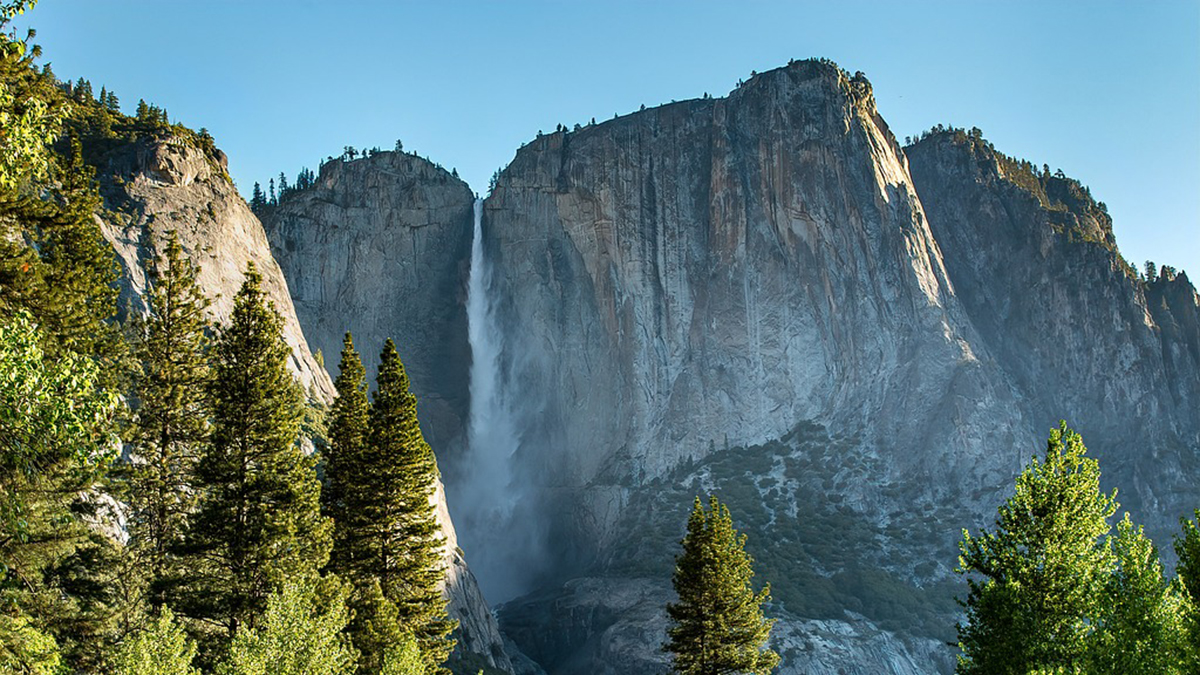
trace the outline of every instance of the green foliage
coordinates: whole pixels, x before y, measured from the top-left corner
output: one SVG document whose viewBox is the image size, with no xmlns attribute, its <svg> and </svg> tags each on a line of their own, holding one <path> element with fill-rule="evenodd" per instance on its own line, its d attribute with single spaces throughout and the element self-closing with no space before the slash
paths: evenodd
<svg viewBox="0 0 1200 675">
<path fill-rule="evenodd" d="M 369 582 L 357 588 L 351 602 L 354 613 L 348 631 L 355 647 L 359 650 L 358 671 L 359 675 L 370 675 L 394 673 L 422 675 L 428 671 L 415 637 L 402 626 L 398 610 L 395 605 L 383 595 L 378 579 L 372 578 Z"/>
<path fill-rule="evenodd" d="M 1186 673 L 1200 673 L 1200 525 L 1200 508 L 1194 512 L 1195 520 L 1181 518 L 1182 533 L 1175 538 L 1174 548 L 1178 557 L 1177 576 L 1178 591 L 1182 601 L 1181 613 L 1184 626 L 1184 644 Z"/>
<path fill-rule="evenodd" d="M 445 601 L 439 586 L 444 574 L 440 552 L 444 541 L 431 500 L 438 475 L 437 463 L 416 419 L 416 396 L 408 390 L 408 378 L 395 345 L 388 339 L 381 354 L 366 446 L 356 473 L 361 501 L 357 504 L 365 530 L 348 537 L 363 542 L 368 557 L 362 558 L 358 573 L 377 576 L 385 597 L 395 604 L 402 624 L 412 634 L 431 673 L 443 673 L 442 665 L 456 644 L 449 638 L 456 625 L 445 613 Z"/>
<path fill-rule="evenodd" d="M 1017 480 L 1015 494 L 1000 508 L 995 531 L 973 536 L 964 529 L 959 561 L 960 571 L 968 575 L 967 622 L 959 626 L 959 673 L 1025 673 L 1037 669 L 1082 667 L 1086 657 L 1092 617 L 1096 616 L 1113 555 L 1099 540 L 1110 530 L 1108 519 L 1118 507 L 1114 496 L 1100 492 L 1098 462 L 1086 457 L 1082 439 L 1064 424 L 1051 432 L 1044 462 L 1033 459 Z"/>
<path fill-rule="evenodd" d="M 0 673 L 19 673 L 23 675 L 55 675 L 61 672 L 61 660 L 56 643 L 53 637 L 33 626 L 28 617 L 18 614 L 0 613 L 0 635 L 4 638 L 0 643 Z"/>
<path fill-rule="evenodd" d="M 339 375 L 335 383 L 338 394 L 330 412 L 329 443 L 325 467 L 326 487 L 322 499 L 323 509 L 335 522 L 331 568 L 353 580 L 358 590 L 355 595 L 356 615 L 350 631 L 361 654 L 359 673 L 378 673 L 403 641 L 416 638 L 430 671 L 435 673 L 454 646 L 448 635 L 454 624 L 447 619 L 439 587 L 443 573 L 440 556 L 441 536 L 430 499 L 438 473 L 432 452 L 423 439 L 416 418 L 416 397 L 408 391 L 408 380 L 393 343 L 389 339 L 383 352 L 374 407 L 368 401 L 365 371 L 349 333 L 345 336 Z"/>
<path fill-rule="evenodd" d="M 122 646 L 113 669 L 114 675 L 199 675 L 199 671 L 191 666 L 196 653 L 196 644 L 189 639 L 169 608 L 164 607 L 158 617 L 145 630 L 138 633 Z"/>
<path fill-rule="evenodd" d="M 712 496 L 707 513 L 697 496 L 682 544 L 683 552 L 677 559 L 673 582 L 680 602 L 668 604 L 667 611 L 671 624 L 668 630 L 669 641 L 663 648 L 673 654 L 673 670 L 677 673 L 695 675 L 741 672 L 767 674 L 779 663 L 779 656 L 765 646 L 774 621 L 764 618 L 761 607 L 770 600 L 769 584 L 756 594 L 751 584 L 754 575 L 751 557 L 744 552 L 746 537 L 735 530 L 728 509 Z"/>
<path fill-rule="evenodd" d="M 230 647 L 229 659 L 217 671 L 218 675 L 348 675 L 354 672 L 357 654 L 343 631 L 350 618 L 347 587 L 334 577 L 324 577 L 311 587 L 305 582 L 287 581 L 269 597 L 265 613 L 256 627 L 247 625 L 240 627 Z"/>
<path fill-rule="evenodd" d="M 5 130 L 0 136 L 0 190 L 15 190 L 22 184 L 46 179 L 51 165 L 48 144 L 57 136 L 62 120 L 61 110 L 55 107 L 53 98 L 36 93 L 4 76 L 0 81 L 0 128 Z M 27 40 L 18 40 L 0 33 L 0 60 L 4 75 L 30 70 L 37 51 L 29 48 Z M 12 18 L 23 11 L 25 3 L 17 2 L 0 5 L 0 30 Z"/>
<path fill-rule="evenodd" d="M 1182 672 L 1179 668 L 1183 647 L 1182 598 L 1175 587 L 1165 580 L 1162 567 L 1153 544 L 1144 535 L 1140 526 L 1135 527 L 1127 514 L 1118 524 L 1116 537 L 1111 539 L 1116 563 L 1107 578 L 1100 601 L 1087 661 L 1089 673 L 1132 675 L 1166 675 Z"/>
<path fill-rule="evenodd" d="M 231 637 L 243 623 L 253 628 L 272 588 L 287 579 L 298 581 L 313 575 L 328 559 L 330 522 L 319 514 L 319 489 L 312 458 L 304 456 L 297 442 L 303 408 L 300 390 L 286 366 L 290 351 L 282 337 L 282 322 L 260 288 L 261 277 L 251 264 L 235 301 L 231 320 L 216 339 L 211 390 L 213 428 L 205 451 L 198 465 L 195 484 L 200 493 L 200 504 L 187 529 L 188 576 L 178 609 L 187 616 L 224 627 Z"/>
<path fill-rule="evenodd" d="M 325 482 L 322 494 L 322 511 L 335 522 L 330 569 L 351 579 L 365 580 L 373 575 L 373 567 L 367 563 L 373 546 L 370 536 L 374 531 L 362 507 L 373 498 L 361 480 L 369 425 L 370 409 L 365 371 L 360 357 L 353 344 L 352 335 L 346 333 L 335 385 L 337 396 L 329 413 L 329 446 L 325 454 Z"/>
<path fill-rule="evenodd" d="M 41 346 L 42 336 L 27 314 L 19 314 L 0 324 L 0 491 L 0 522 L 3 526 L 6 540 L 29 541 L 34 525 L 29 519 L 37 505 L 36 501 L 54 481 L 66 490 L 81 489 L 95 482 L 115 456 L 117 445 L 109 427 L 118 402 L 117 395 L 98 386 L 97 366 L 89 360 L 69 353 L 57 359 L 49 359 Z"/>
<path fill-rule="evenodd" d="M 387 653 L 380 675 L 423 675 L 429 671 L 422 657 L 416 640 L 405 634 L 396 648 Z"/>
<path fill-rule="evenodd" d="M 128 523 L 130 545 L 150 580 L 150 605 L 157 610 L 164 603 L 164 590 L 178 570 L 177 550 L 182 542 L 187 518 L 195 507 L 195 493 L 190 488 L 196 462 L 208 435 L 208 388 L 210 375 L 206 352 L 207 309 L 210 303 L 197 284 L 198 267 L 186 258 L 175 231 L 168 232 L 164 257 L 156 257 L 150 271 L 151 286 L 147 295 L 150 316 L 136 326 L 137 354 L 141 367 L 136 380 L 135 397 L 139 404 L 128 439 L 136 448 L 124 495 L 130 507 Z"/>
</svg>

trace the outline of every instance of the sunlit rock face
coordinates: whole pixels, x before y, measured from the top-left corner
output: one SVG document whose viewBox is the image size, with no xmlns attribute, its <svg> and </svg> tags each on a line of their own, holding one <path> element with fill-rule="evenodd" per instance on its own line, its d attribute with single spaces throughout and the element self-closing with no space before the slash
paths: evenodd
<svg viewBox="0 0 1200 675">
<path fill-rule="evenodd" d="M 145 139 L 107 152 L 97 173 L 106 209 L 102 219 L 102 231 L 114 247 L 123 273 L 120 281 L 122 306 L 143 312 L 147 270 L 154 257 L 163 250 L 168 232 L 174 229 L 185 252 L 200 268 L 198 283 L 212 300 L 211 313 L 218 324 L 227 322 L 232 312 L 234 299 L 243 282 L 247 264 L 253 262 L 262 276 L 262 287 L 282 317 L 284 338 L 292 349 L 290 367 L 313 398 L 327 401 L 333 396 L 332 382 L 312 355 L 290 299 L 287 281 L 271 253 L 263 228 L 230 181 L 220 153 L 215 160 L 179 137 L 169 137 L 155 140 Z"/>
<path fill-rule="evenodd" d="M 610 527 L 627 489 L 641 485 L 688 458 L 700 458 L 715 448 L 779 438 L 800 420 L 814 420 L 854 433 L 888 460 L 887 472 L 951 500 L 991 488 L 1010 477 L 1033 439 L 1016 408 L 1010 384 L 991 359 L 975 347 L 977 337 L 953 291 L 910 179 L 904 155 L 876 112 L 867 81 L 848 77 L 834 66 L 804 62 L 756 76 L 725 98 L 675 103 L 578 131 L 540 137 L 520 150 L 486 203 L 487 246 L 494 262 L 512 360 L 510 388 L 532 399 L 522 426 L 528 433 L 520 464 L 537 467 L 532 483 L 582 491 L 569 497 L 582 541 L 602 547 L 616 534 Z M 852 497 L 865 508 L 876 498 L 864 483 Z"/>
<path fill-rule="evenodd" d="M 933 138 L 904 153 L 875 109 L 868 82 L 824 63 L 802 62 L 753 77 L 725 98 L 679 102 L 572 132 L 541 136 L 521 149 L 486 202 L 486 245 L 493 264 L 509 368 L 507 387 L 526 402 L 514 408 L 524 435 L 516 466 L 529 499 L 541 504 L 547 543 L 538 557 L 559 580 L 502 607 L 502 626 L 551 672 L 643 672 L 662 666 L 650 634 L 661 634 L 660 598 L 614 610 L 650 577 L 664 587 L 671 570 L 668 550 L 681 534 L 687 506 L 695 493 L 716 490 L 741 501 L 752 550 L 780 578 L 808 576 L 814 595 L 829 583 L 849 614 L 830 613 L 797 590 L 776 606 L 782 672 L 929 672 L 952 667 L 951 653 L 940 644 L 952 637 L 954 543 L 962 527 L 986 525 L 1021 467 L 1061 417 L 1077 425 L 1138 517 L 1164 535 L 1199 497 L 1188 476 L 1198 454 L 1196 294 L 1184 276 L 1146 286 L 1125 273 L 1114 252 L 1110 222 L 1099 206 L 1054 183 L 1045 204 L 995 167 Z M 746 447 L 786 438 L 799 422 L 826 430 L 826 441 L 789 444 L 756 469 Z M 942 617 L 904 625 L 870 600 L 913 592 L 905 611 Z M 853 555 L 811 546 L 788 551 L 791 536 L 839 540 Z M 825 530 L 799 532 L 791 521 L 815 518 Z M 720 464 L 727 455 L 745 458 L 745 468 Z M 574 626 L 557 634 L 544 629 L 556 621 Z M 836 444 L 838 461 L 822 454 Z"/>
<path fill-rule="evenodd" d="M 763 579 L 772 582 L 780 673 L 933 673 L 953 670 L 952 641 L 962 583 L 953 572 L 961 528 L 988 526 L 1019 471 L 1061 417 L 1079 429 L 1102 462 L 1106 480 L 1165 548 L 1176 518 L 1200 502 L 1192 477 L 1199 453 L 1200 333 L 1196 294 L 1184 274 L 1146 284 L 1130 276 L 1115 252 L 1108 215 L 1064 177 L 1035 185 L 999 160 L 980 138 L 952 131 L 901 149 L 876 109 L 869 83 L 826 62 L 805 61 L 754 76 L 724 98 L 690 100 L 534 139 L 520 149 L 483 204 L 482 245 L 488 269 L 489 344 L 500 352 L 497 398 L 519 436 L 499 491 L 469 467 L 489 443 L 467 448 L 470 357 L 465 316 L 472 230 L 470 189 L 420 159 L 391 153 L 325 165 L 314 188 L 289 195 L 266 222 L 305 330 L 331 367 L 344 330 L 353 330 L 360 347 L 395 336 L 443 465 L 452 512 L 479 494 L 503 494 L 514 506 L 458 525 L 467 555 L 487 567 L 515 671 L 556 675 L 661 672 L 673 558 L 694 496 L 714 491 L 729 505 Z"/>
<path fill-rule="evenodd" d="M 385 220 L 373 237 L 355 237 L 354 223 L 338 219 L 338 207 L 321 200 L 350 198 L 338 192 L 341 165 L 327 165 L 313 191 L 291 195 L 301 202 L 323 188 L 313 203 L 327 205 L 327 212 L 314 207 L 300 224 L 286 218 L 289 201 L 276 208 L 272 235 L 313 258 L 304 267 L 282 271 L 273 254 L 264 228 L 230 182 L 219 152 L 214 160 L 181 139 L 170 138 L 118 147 L 104 155 L 98 173 L 105 202 L 102 227 L 122 266 L 122 303 L 134 311 L 143 311 L 148 265 L 165 244 L 167 231 L 175 230 L 187 254 L 200 266 L 199 284 L 213 301 L 212 316 L 220 324 L 228 320 L 248 262 L 253 262 L 263 277 L 263 287 L 284 321 L 284 336 L 293 352 L 289 365 L 314 402 L 329 403 L 335 394 L 329 374 L 308 347 L 329 353 L 334 374 L 343 332 L 353 329 L 366 362 L 371 363 L 388 335 L 394 337 L 402 353 L 407 345 L 422 344 L 408 370 L 415 389 L 435 380 L 456 391 L 465 390 L 465 375 L 454 381 L 454 372 L 466 372 L 465 337 L 447 341 L 426 339 L 420 320 L 466 334 L 461 320 L 455 323 L 457 262 L 438 247 L 444 239 L 469 247 L 471 194 L 464 184 L 425 161 L 406 155 L 371 158 L 379 172 L 410 172 L 420 182 L 445 186 L 465 202 L 466 220 L 457 223 L 455 210 L 442 211 L 410 193 L 394 212 L 386 212 L 378 201 L 367 204 L 338 202 L 355 213 L 372 213 L 376 225 Z M 476 653 L 488 666 L 511 669 L 493 616 L 465 560 L 440 483 L 434 497 L 439 522 L 446 537 L 443 559 L 447 572 L 444 588 L 451 616 L 459 621 L 459 653 Z M 455 427 L 466 401 L 438 397 L 435 388 L 421 397 L 422 412 L 432 410 L 422 427 Z M 351 294 L 336 288 L 347 268 L 379 271 L 374 287 L 360 280 Z M 399 296 L 405 287 L 396 278 L 425 293 L 425 300 L 446 291 L 445 308 L 420 306 L 409 296 Z M 466 227 L 464 232 L 429 243 L 421 236 L 426 225 L 430 231 Z M 456 363 L 439 363 L 440 381 L 427 369 L 431 359 L 456 358 Z M 450 268 L 414 269 L 413 261 L 436 264 L 449 259 Z M 315 238 L 326 257 L 318 260 L 309 246 Z M 442 286 L 424 287 L 430 276 L 446 280 Z M 368 179 L 362 183 L 371 193 L 386 199 Z M 308 304 L 293 305 L 293 298 L 309 298 Z M 326 341 L 306 341 L 305 335 L 316 335 Z M 285 266 L 297 258 L 280 256 Z M 381 313 L 392 323 L 379 324 Z"/>
<path fill-rule="evenodd" d="M 1119 501 L 1146 525 L 1164 550 L 1179 516 L 1196 508 L 1195 460 L 1200 443 L 1200 331 L 1197 322 L 1197 295 L 1184 273 L 1145 283 L 1117 252 L 1110 217 L 1083 186 L 1064 176 L 1035 176 L 968 133 L 935 134 L 908 149 L 912 174 L 956 292 L 990 353 L 994 354 L 1018 389 L 1023 410 L 1038 429 L 1069 419 L 1101 462 L 1107 486 L 1120 488 Z"/>
</svg>

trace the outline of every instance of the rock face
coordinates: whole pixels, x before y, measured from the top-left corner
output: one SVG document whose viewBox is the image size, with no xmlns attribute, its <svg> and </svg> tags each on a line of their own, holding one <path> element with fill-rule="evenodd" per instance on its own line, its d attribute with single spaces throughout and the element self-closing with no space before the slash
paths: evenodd
<svg viewBox="0 0 1200 675">
<path fill-rule="evenodd" d="M 1195 508 L 1194 464 L 1200 443 L 1200 357 L 1196 293 L 1183 273 L 1145 283 L 1116 251 L 1110 217 L 1078 183 L 1061 175 L 1042 174 L 1002 155 L 976 135 L 959 131 L 933 135 L 908 149 L 913 176 L 957 294 L 985 344 L 1019 388 L 1021 407 L 1037 427 L 1049 427 L 1061 418 L 1069 420 L 1083 436 L 1105 470 L 1106 482 L 1119 487 L 1122 505 L 1143 519 L 1161 546 L 1169 541 L 1179 516 Z"/>
<path fill-rule="evenodd" d="M 213 300 L 212 313 L 216 322 L 227 322 L 248 261 L 254 263 L 263 276 L 263 285 L 284 320 L 284 335 L 293 352 L 290 366 L 314 400 L 327 403 L 335 396 L 330 376 L 311 352 L 300 325 L 287 282 L 272 254 L 264 228 L 230 182 L 220 158 L 213 159 L 179 138 L 148 140 L 107 153 L 98 173 L 107 211 L 101 227 L 116 251 L 122 268 L 122 302 L 135 311 L 144 311 L 147 266 L 164 243 L 167 230 L 176 229 L 184 249 L 202 267 L 197 280 Z M 490 666 L 511 670 L 496 624 L 457 543 L 457 536 L 447 508 L 444 490 L 439 486 L 435 496 L 439 520 L 446 538 L 444 563 L 448 572 L 444 588 L 451 616 L 460 622 L 460 654 L 475 654 Z M 360 347 L 382 348 L 382 332 L 361 331 Z M 469 248 L 471 195 L 460 182 L 458 194 L 466 200 L 466 235 Z M 410 260 L 442 259 L 443 251 L 431 253 L 422 248 L 411 252 Z M 423 178 L 434 173 L 432 165 L 414 159 L 414 171 Z M 367 260 L 341 258 L 342 264 L 371 264 L 377 250 L 361 252 Z M 428 317 L 438 325 L 457 325 L 444 312 Z M 417 281 L 423 280 L 424 273 L 405 269 L 391 271 Z M 341 330 L 334 336 L 331 320 L 328 335 L 336 338 L 336 348 L 330 350 L 336 359 L 341 347 Z M 438 409 L 436 396 L 420 398 L 423 408 Z M 321 180 L 336 183 L 337 170 L 323 171 Z M 422 355 L 452 352 L 457 347 L 439 343 L 445 351 L 425 350 Z M 404 243 L 388 239 L 387 249 L 392 253 Z M 336 281 L 334 272 L 322 266 L 318 273 Z M 405 310 L 403 301 L 377 310 Z M 453 413 L 466 402 L 443 405 Z M 455 298 L 452 288 L 446 305 L 454 306 Z M 465 390 L 465 378 L 451 383 Z M 344 316 L 370 317 L 366 311 Z M 342 311 L 352 311 L 357 307 L 344 304 Z M 336 248 L 329 240 L 323 241 L 332 251 Z M 301 284 L 304 276 L 292 273 Z"/>
<path fill-rule="evenodd" d="M 248 263 L 253 262 L 262 276 L 262 285 L 284 320 L 284 337 L 292 349 L 291 368 L 314 399 L 329 401 L 333 394 L 332 382 L 311 354 L 289 297 L 287 282 L 271 254 L 263 228 L 229 180 L 223 165 L 182 139 L 172 137 L 158 140 L 145 139 L 108 153 L 98 172 L 108 217 L 103 222 L 103 231 L 117 252 L 123 273 L 121 302 L 136 311 L 145 311 L 141 297 L 147 288 L 145 271 L 164 242 L 168 231 L 175 230 L 186 253 L 201 267 L 198 281 L 212 299 L 211 313 L 218 324 L 228 321 Z"/>
<path fill-rule="evenodd" d="M 335 374 L 345 331 L 351 331 L 371 378 L 385 338 L 394 339 L 420 403 L 419 412 L 423 433 L 441 457 L 465 425 L 468 405 L 468 373 L 470 361 L 464 305 L 465 282 L 471 242 L 473 193 L 465 183 L 424 159 L 402 152 L 382 152 L 354 161 L 325 162 L 313 187 L 288 193 L 278 206 L 265 210 L 264 223 L 272 248 L 283 269 L 299 319 L 314 348 L 320 350 L 330 371 Z"/>
<path fill-rule="evenodd" d="M 660 672 L 674 554 L 694 495 L 713 492 L 729 505 L 762 577 L 772 582 L 780 673 L 949 673 L 960 583 L 953 571 L 961 528 L 988 524 L 1021 468 L 1061 417 L 1080 430 L 1125 504 L 1160 540 L 1200 499 L 1193 477 L 1200 454 L 1200 304 L 1185 274 L 1141 282 L 1116 253 L 1109 217 L 1081 186 L 1064 177 L 1042 176 L 995 152 L 976 134 L 940 133 L 902 150 L 876 110 L 869 83 L 826 62 L 807 61 L 754 76 L 727 97 L 680 102 L 569 132 L 541 136 L 521 148 L 484 203 L 482 241 L 492 276 L 486 283 L 502 357 L 499 387 L 520 436 L 506 489 L 518 505 L 469 536 L 512 570 L 499 612 L 516 671 L 557 675 Z M 288 196 L 267 223 L 309 337 L 332 359 L 345 327 L 369 342 L 395 335 L 428 417 L 451 469 L 474 456 L 462 453 L 469 399 L 463 306 L 471 226 L 469 189 L 413 157 L 381 153 L 368 159 L 324 166 L 317 187 Z M 470 492 L 469 472 L 446 471 L 450 497 Z"/>
<path fill-rule="evenodd" d="M 821 63 L 803 62 L 755 77 L 727 97 L 674 104 L 578 131 L 541 137 L 520 151 L 486 202 L 486 243 L 494 264 L 513 364 L 510 387 L 541 396 L 518 427 L 529 430 L 520 464 L 550 471 L 529 481 L 564 488 L 572 522 L 562 525 L 582 546 L 606 547 L 628 489 L 642 485 L 687 459 L 704 457 L 711 449 L 778 438 L 803 419 L 861 433 L 862 443 L 886 458 L 887 475 L 916 483 L 938 498 L 957 499 L 1001 484 L 1019 465 L 1020 455 L 995 449 L 1031 446 L 1007 382 L 991 360 L 974 349 L 976 336 L 956 299 L 908 174 L 905 157 L 875 109 L 868 83 Z M 869 485 L 853 497 L 865 509 L 874 499 Z M 594 550 L 572 553 L 590 559 Z"/>
<path fill-rule="evenodd" d="M 524 434 L 516 462 L 527 498 L 546 521 L 545 578 L 559 580 L 502 607 L 502 624 L 513 640 L 551 673 L 619 671 L 654 672 L 657 613 L 633 630 L 636 602 L 623 614 L 610 606 L 653 577 L 663 592 L 682 522 L 693 494 L 714 490 L 736 503 L 756 558 L 779 579 L 802 578 L 805 588 L 779 593 L 781 672 L 929 672 L 953 667 L 943 642 L 952 637 L 955 545 L 961 526 L 987 524 L 1018 471 L 1060 417 L 1082 431 L 1136 516 L 1161 535 L 1200 498 L 1189 476 L 1200 446 L 1196 432 L 1197 344 L 1195 294 L 1183 276 L 1146 287 L 1124 272 L 1103 210 L 1063 180 L 1046 182 L 1041 199 L 981 157 L 920 144 L 906 156 L 875 109 L 868 82 L 826 63 L 802 62 L 753 77 L 726 98 L 681 102 L 576 131 L 542 136 L 520 150 L 486 201 L 485 233 L 507 357 L 506 386 L 527 402 L 513 411 Z M 921 620 L 905 621 L 873 601 L 889 596 Z M 789 440 L 799 422 L 826 435 L 818 442 Z M 828 591 L 839 611 L 805 597 Z M 603 579 L 603 591 L 580 591 L 593 579 Z M 802 649 L 819 632 L 822 649 Z"/>
</svg>

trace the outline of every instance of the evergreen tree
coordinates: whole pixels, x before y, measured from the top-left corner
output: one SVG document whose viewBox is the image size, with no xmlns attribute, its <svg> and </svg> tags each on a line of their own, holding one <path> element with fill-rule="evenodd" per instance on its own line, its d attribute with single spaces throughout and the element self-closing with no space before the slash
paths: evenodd
<svg viewBox="0 0 1200 675">
<path fill-rule="evenodd" d="M 958 568 L 968 576 L 968 596 L 965 603 L 967 622 L 958 627 L 960 654 L 957 672 L 961 674 L 1018 674 L 1060 668 L 1069 672 L 1084 666 L 1092 617 L 1096 616 L 1106 578 L 1112 567 L 1112 554 L 1099 540 L 1110 530 L 1108 519 L 1118 507 L 1114 496 L 1100 492 L 1100 472 L 1096 461 L 1087 457 L 1083 441 L 1063 423 L 1050 434 L 1044 463 L 1034 458 L 1017 480 L 1015 494 L 1000 508 L 995 531 L 975 536 L 964 530 Z"/>
<path fill-rule="evenodd" d="M 312 458 L 304 456 L 297 443 L 303 411 L 301 391 L 286 367 L 290 351 L 282 337 L 282 321 L 261 290 L 261 277 L 251 262 L 235 302 L 230 322 L 216 338 L 212 385 L 212 433 L 195 475 L 201 502 L 189 525 L 187 544 L 190 561 L 187 589 L 178 608 L 185 615 L 221 626 L 230 638 L 243 626 L 253 628 L 272 588 L 286 579 L 310 578 L 328 560 L 330 524 L 319 512 L 319 489 Z"/>
<path fill-rule="evenodd" d="M 364 581 L 367 574 L 378 577 L 384 596 L 395 605 L 402 625 L 413 634 L 432 673 L 441 667 L 455 644 L 449 637 L 455 623 L 448 619 L 439 586 L 444 575 L 440 549 L 444 542 L 431 499 L 438 473 L 433 452 L 422 436 L 417 419 L 416 397 L 409 390 L 408 378 L 393 342 L 388 338 L 382 353 L 369 420 L 369 433 L 362 460 L 356 470 L 362 497 L 358 507 L 362 520 L 362 531 L 348 536 L 360 542 L 365 557 L 355 555 L 352 576 Z"/>
<path fill-rule="evenodd" d="M 359 652 L 358 675 L 377 675 L 388 672 L 388 666 L 405 660 L 414 661 L 421 668 L 411 669 L 408 673 L 424 673 L 426 669 L 420 658 L 420 652 L 413 637 L 403 628 L 397 607 L 384 596 L 377 578 L 373 578 L 364 584 L 360 583 L 351 599 L 353 618 L 348 627 L 348 633 Z"/>
<path fill-rule="evenodd" d="M 250 207 L 257 213 L 267 204 L 266 198 L 259 183 L 255 182 L 253 186 L 252 196 L 250 202 Z"/>
<path fill-rule="evenodd" d="M 679 602 L 668 604 L 667 611 L 671 624 L 664 650 L 673 654 L 673 671 L 684 675 L 715 675 L 729 673 L 769 673 L 779 662 L 778 654 L 765 647 L 774 621 L 763 617 L 762 605 L 770 601 L 769 584 L 756 594 L 751 584 L 753 578 L 752 559 L 744 550 L 746 537 L 735 530 L 728 509 L 712 495 L 707 512 L 697 496 L 682 543 L 683 553 L 677 558 L 673 581 Z"/>
<path fill-rule="evenodd" d="M 365 537 L 370 530 L 363 521 L 363 507 L 372 495 L 363 494 L 361 475 L 368 432 L 370 410 L 365 370 L 350 333 L 346 333 L 335 388 L 338 393 L 329 414 L 328 442 L 324 466 L 325 483 L 322 493 L 322 511 L 334 521 L 330 569 L 358 582 L 373 576 L 373 568 L 366 564 L 372 552 L 363 548 L 374 544 Z"/>
<path fill-rule="evenodd" d="M 141 368 L 136 384 L 136 397 L 139 402 L 130 439 L 137 449 L 126 496 L 131 509 L 128 527 L 135 555 L 149 577 L 149 601 L 155 611 L 162 606 L 164 588 L 172 575 L 174 552 L 182 540 L 186 519 L 194 507 L 194 493 L 189 487 L 197 459 L 207 438 L 209 409 L 207 397 L 209 374 L 206 357 L 207 309 L 210 303 L 195 280 L 200 269 L 186 257 L 175 230 L 168 233 L 164 256 L 156 256 L 151 272 L 152 284 L 148 293 L 149 317 L 139 331 L 138 352 Z"/>
</svg>

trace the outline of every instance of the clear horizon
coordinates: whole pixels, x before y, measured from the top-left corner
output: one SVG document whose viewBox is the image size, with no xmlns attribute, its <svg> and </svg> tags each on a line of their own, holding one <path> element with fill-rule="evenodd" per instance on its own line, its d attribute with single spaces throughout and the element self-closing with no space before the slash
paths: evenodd
<svg viewBox="0 0 1200 675">
<path fill-rule="evenodd" d="M 230 171 L 243 195 L 284 171 L 289 180 L 346 146 L 392 148 L 395 142 L 458 173 L 478 192 L 484 192 L 491 173 L 509 162 L 521 144 L 561 123 L 569 126 L 703 94 L 722 96 L 753 71 L 771 70 L 795 58 L 826 57 L 871 79 L 881 113 L 899 139 L 940 124 L 980 128 L 999 151 L 1067 172 L 1108 205 L 1121 251 L 1138 268 L 1148 259 L 1200 274 L 1200 85 L 1200 3 L 1185 0 L 1134 4 L 1117 2 L 1000 3 L 818 3 L 612 2 L 428 3 L 206 2 L 43 0 L 13 25 L 36 28 L 44 59 L 62 80 L 84 78 L 119 95 L 123 111 L 132 112 L 139 98 L 167 109 L 173 121 L 209 130 L 230 159 Z"/>
</svg>

